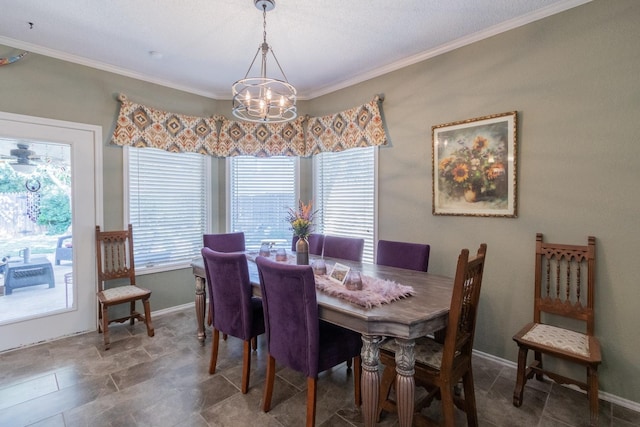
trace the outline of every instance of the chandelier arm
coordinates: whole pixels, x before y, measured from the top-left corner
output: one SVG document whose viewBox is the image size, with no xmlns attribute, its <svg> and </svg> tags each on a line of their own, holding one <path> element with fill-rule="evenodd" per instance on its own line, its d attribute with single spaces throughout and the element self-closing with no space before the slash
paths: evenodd
<svg viewBox="0 0 640 427">
<path fill-rule="evenodd" d="M 273 49 L 270 48 L 270 51 L 278 67 L 286 82 L 288 83 L 288 80 L 281 66 L 280 65 L 278 60 L 274 53 Z"/>
<path fill-rule="evenodd" d="M 261 48 L 259 47 L 255 54 L 253 59 L 244 77 L 246 79 L 249 75 L 257 57 L 261 50 Z M 277 63 L 277 60 L 276 61 Z"/>
</svg>

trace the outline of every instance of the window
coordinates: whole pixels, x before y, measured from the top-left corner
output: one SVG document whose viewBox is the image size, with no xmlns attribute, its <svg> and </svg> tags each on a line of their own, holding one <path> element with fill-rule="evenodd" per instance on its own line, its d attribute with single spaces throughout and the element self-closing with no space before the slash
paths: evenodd
<svg viewBox="0 0 640 427">
<path fill-rule="evenodd" d="M 229 157 L 228 164 L 228 180 L 230 189 L 228 198 L 229 216 L 229 229 L 232 233 L 241 231 L 245 233 L 245 241 L 247 250 L 257 250 L 263 240 L 267 240 L 279 242 L 278 246 L 289 248 L 292 236 L 286 217 L 288 209 L 297 206 L 298 192 L 298 168 L 299 162 L 296 157 L 277 157 L 261 158 L 246 156 Z"/>
<path fill-rule="evenodd" d="M 357 148 L 335 153 L 324 153 L 314 156 L 314 184 L 315 206 L 318 210 L 316 218 L 316 231 L 324 234 L 363 238 L 365 239 L 363 262 L 374 263 L 374 248 L 376 224 L 376 179 L 377 147 Z"/>
<path fill-rule="evenodd" d="M 134 237 L 134 254 L 137 273 L 153 272 L 183 267 L 199 256 L 202 245 L 202 235 L 207 231 L 209 185 L 210 179 L 210 162 L 209 157 L 195 153 L 172 153 L 158 149 L 125 147 L 125 175 L 129 181 L 125 185 L 125 213 L 133 227 Z"/>
</svg>

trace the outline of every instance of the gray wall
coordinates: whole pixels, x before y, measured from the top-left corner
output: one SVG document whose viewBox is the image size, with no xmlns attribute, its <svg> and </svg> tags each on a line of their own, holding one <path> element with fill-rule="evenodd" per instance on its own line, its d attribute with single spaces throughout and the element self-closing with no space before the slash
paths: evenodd
<svg viewBox="0 0 640 427">
<path fill-rule="evenodd" d="M 602 342 L 604 359 L 600 372 L 600 390 L 634 402 L 640 402 L 639 342 L 636 327 L 640 322 L 633 255 L 640 236 L 638 229 L 640 164 L 638 112 L 640 104 L 640 47 L 640 3 L 634 0 L 596 1 L 406 68 L 302 104 L 300 112 L 315 115 L 331 113 L 369 101 L 377 92 L 385 95 L 383 107 L 393 147 L 380 149 L 379 180 L 379 238 L 431 243 L 430 272 L 452 275 L 460 248 L 467 247 L 474 251 L 482 241 L 488 243 L 488 255 L 477 330 L 476 349 L 515 362 L 516 347 L 511 338 L 518 328 L 531 319 L 535 232 L 543 232 L 549 241 L 583 244 L 589 234 L 597 237 L 597 270 L 596 333 Z M 105 226 L 120 226 L 122 215 L 122 165 L 120 149 L 108 145 L 118 109 L 116 94 L 124 91 L 131 100 L 174 112 L 204 116 L 219 113 L 229 116 L 229 102 L 217 101 L 32 54 L 16 64 L 0 68 L 0 111 L 102 125 L 104 136 Z M 432 216 L 431 126 L 438 124 L 514 110 L 518 110 L 518 218 L 493 218 Z M 154 310 L 192 301 L 192 278 L 188 269 L 177 272 L 146 276 L 139 281 L 154 290 Z M 215 161 L 214 184 L 217 228 L 224 228 L 224 162 Z M 309 193 L 308 172 L 303 187 Z"/>
<path fill-rule="evenodd" d="M 596 334 L 602 342 L 603 360 L 599 379 L 602 390 L 640 403 L 640 341 L 636 327 L 640 324 L 639 295 L 635 247 L 640 241 L 638 222 L 640 211 L 640 143 L 639 139 L 640 85 L 640 1 L 596 1 L 352 87 L 313 100 L 311 114 L 324 114 L 367 101 L 376 93 L 385 93 L 383 107 L 393 147 L 380 149 L 379 176 L 379 238 L 431 243 L 430 272 L 452 275 L 457 255 L 463 246 L 474 252 L 482 241 L 489 245 L 475 344 L 476 349 L 515 362 L 517 348 L 511 337 L 521 326 L 532 319 L 535 234 L 542 231 L 548 241 L 586 244 L 588 234 L 597 237 L 596 301 Z M 518 110 L 518 218 L 493 218 L 432 216 L 431 126 L 511 110 Z"/>
</svg>

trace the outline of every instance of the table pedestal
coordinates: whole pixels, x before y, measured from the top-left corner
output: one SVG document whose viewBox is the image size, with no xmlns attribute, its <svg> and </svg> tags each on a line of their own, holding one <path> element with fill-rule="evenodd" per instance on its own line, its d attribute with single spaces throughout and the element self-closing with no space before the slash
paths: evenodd
<svg viewBox="0 0 640 427">
<path fill-rule="evenodd" d="M 197 326 L 197 337 L 201 345 L 204 346 L 206 335 L 204 323 L 205 309 L 205 279 L 201 277 L 195 276 L 195 306 Z"/>
</svg>

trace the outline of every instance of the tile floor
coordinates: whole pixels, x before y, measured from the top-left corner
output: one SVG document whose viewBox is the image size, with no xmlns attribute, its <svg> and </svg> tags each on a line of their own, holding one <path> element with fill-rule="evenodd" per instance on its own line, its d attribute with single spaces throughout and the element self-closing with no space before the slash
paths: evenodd
<svg viewBox="0 0 640 427">
<path fill-rule="evenodd" d="M 111 326 L 112 348 L 103 352 L 101 334 L 90 333 L 0 354 L 0 427 L 38 426 L 198 426 L 259 426 L 290 427 L 304 425 L 306 403 L 305 380 L 300 374 L 281 368 L 277 376 L 271 412 L 263 413 L 260 408 L 265 371 L 265 342 L 260 338 L 258 351 L 253 354 L 250 392 L 244 396 L 240 392 L 242 346 L 239 340 L 233 338 L 221 343 L 217 374 L 209 376 L 210 334 L 204 347 L 200 346 L 195 336 L 195 316 L 192 308 L 154 317 L 155 337 L 147 338 L 144 324 Z M 515 408 L 511 404 L 515 373 L 514 369 L 477 356 L 474 360 L 474 374 L 480 426 L 517 426 L 560 427 L 588 425 L 587 400 L 581 393 L 563 387 L 532 381 L 527 385 L 523 407 Z M 353 402 L 353 379 L 344 364 L 322 374 L 319 381 L 316 425 L 324 427 L 363 426 L 362 419 Z M 640 426 L 640 414 L 601 400 L 600 426 Z M 385 413 L 380 426 L 397 426 L 397 417 Z M 457 425 L 466 425 L 464 414 L 458 413 Z M 425 411 L 438 415 L 437 402 Z"/>
</svg>

